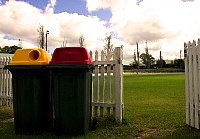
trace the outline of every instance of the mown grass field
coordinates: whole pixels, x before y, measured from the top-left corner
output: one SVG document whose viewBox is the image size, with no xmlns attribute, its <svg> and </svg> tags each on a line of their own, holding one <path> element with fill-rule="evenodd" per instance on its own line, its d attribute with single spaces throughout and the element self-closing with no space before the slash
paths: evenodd
<svg viewBox="0 0 200 139">
<path fill-rule="evenodd" d="M 185 101 L 184 78 L 184 74 L 148 74 L 146 75 L 124 75 L 124 100 L 125 104 L 124 117 L 124 124 L 115 124 L 111 121 L 107 120 L 108 121 L 98 122 L 97 129 L 89 132 L 87 135 L 74 138 L 81 139 L 104 139 L 111 138 L 118 139 L 151 138 L 156 138 L 167 139 L 172 138 L 176 139 L 191 138 L 200 138 L 200 131 L 193 128 L 188 127 L 185 123 Z M 4 121 L 12 117 L 10 108 L 0 107 L 0 138 L 17 138 L 32 139 L 34 138 L 41 139 L 45 138 L 50 139 L 58 138 L 56 136 L 50 133 L 46 133 L 41 135 L 29 136 L 22 136 L 14 134 L 14 127 L 12 121 Z M 61 138 L 67 138 L 65 137 L 58 137 Z"/>
</svg>

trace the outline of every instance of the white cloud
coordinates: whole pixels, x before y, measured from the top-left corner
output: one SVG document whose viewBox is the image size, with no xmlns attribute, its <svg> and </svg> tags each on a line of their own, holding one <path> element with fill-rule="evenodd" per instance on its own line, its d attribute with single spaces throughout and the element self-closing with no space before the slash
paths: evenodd
<svg viewBox="0 0 200 139">
<path fill-rule="evenodd" d="M 10 1 L 4 5 L 0 6 L 0 17 L 4 20 L 0 20 L 0 34 L 13 36 L 16 40 L 20 39 L 24 40 L 23 45 L 27 44 L 24 42 L 26 41 L 30 43 L 34 46 L 37 45 L 37 40 L 38 34 L 37 29 L 39 24 L 44 25 L 45 31 L 49 30 L 48 41 L 49 47 L 60 47 L 64 38 L 66 38 L 68 42 L 68 45 L 79 45 L 79 37 L 82 33 L 85 38 L 85 43 L 90 47 L 96 47 L 95 45 L 91 46 L 91 44 L 94 44 L 103 38 L 107 32 L 107 28 L 105 26 L 106 22 L 98 20 L 99 18 L 91 16 L 86 16 L 75 14 L 71 14 L 64 12 L 56 14 L 50 13 L 46 13 L 46 11 L 42 11 L 34 7 L 27 3 L 20 1 Z M 56 1 L 51 0 L 51 3 L 54 7 Z M 9 41 L 2 38 L 0 38 L 4 43 Z M 1 42 L 0 45 L 4 45 Z"/>
<path fill-rule="evenodd" d="M 92 11 L 97 10 L 103 8 L 110 8 L 112 12 L 112 17 L 110 21 L 111 26 L 113 31 L 117 33 L 120 37 L 130 45 L 134 46 L 134 49 L 136 49 L 136 41 L 139 41 L 144 45 L 145 40 L 148 40 L 148 46 L 152 55 L 156 57 L 160 54 L 158 48 L 162 48 L 163 54 L 166 53 L 165 58 L 178 57 L 180 49 L 183 49 L 183 45 L 184 41 L 186 41 L 199 38 L 200 32 L 200 20 L 199 16 L 200 10 L 200 1 L 188 2 L 184 2 L 180 0 L 144 0 L 138 5 L 136 0 L 95 0 L 95 2 L 92 0 L 87 0 L 87 4 L 88 10 Z"/>
<path fill-rule="evenodd" d="M 16 37 L 17 38 L 27 39 L 32 41 L 35 39 L 35 35 L 37 35 L 37 33 L 36 29 L 39 23 L 39 21 L 42 17 L 41 16 L 41 11 L 38 9 L 26 3 L 22 2 L 11 1 L 6 3 L 8 4 L 0 6 L 0 18 L 1 16 L 2 20 L 0 20 L 0 33 L 12 35 Z"/>
<path fill-rule="evenodd" d="M 47 5 L 45 9 L 45 13 L 49 14 L 53 14 L 54 12 L 54 7 L 56 4 L 56 0 L 49 0 L 49 3 Z"/>
</svg>

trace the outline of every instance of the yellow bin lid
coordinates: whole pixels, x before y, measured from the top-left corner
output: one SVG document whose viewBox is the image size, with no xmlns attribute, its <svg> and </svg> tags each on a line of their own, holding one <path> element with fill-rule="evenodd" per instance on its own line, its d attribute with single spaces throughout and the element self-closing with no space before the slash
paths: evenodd
<svg viewBox="0 0 200 139">
<path fill-rule="evenodd" d="M 51 56 L 48 52 L 43 49 L 39 48 L 34 48 L 32 49 L 20 49 L 16 50 L 16 51 L 12 59 L 12 60 L 9 65 L 44 65 L 49 64 L 50 60 L 51 60 Z"/>
</svg>

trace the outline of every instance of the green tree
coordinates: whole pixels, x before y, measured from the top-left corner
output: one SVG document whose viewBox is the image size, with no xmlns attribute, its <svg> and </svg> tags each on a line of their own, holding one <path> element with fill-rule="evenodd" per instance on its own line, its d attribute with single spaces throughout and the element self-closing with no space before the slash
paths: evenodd
<svg viewBox="0 0 200 139">
<path fill-rule="evenodd" d="M 174 62 L 174 67 L 179 68 L 184 68 L 185 64 L 184 66 L 184 60 L 182 59 L 175 59 Z"/>
<path fill-rule="evenodd" d="M 105 50 L 105 54 L 106 58 L 110 60 L 111 56 L 112 56 L 114 51 L 114 47 L 111 41 L 112 37 L 112 35 L 111 34 L 107 35 L 106 33 L 105 43 L 104 50 Z"/>
<path fill-rule="evenodd" d="M 46 40 L 44 33 L 44 26 L 43 25 L 39 25 L 39 26 L 37 30 L 37 31 L 39 34 L 38 39 L 38 43 L 40 47 L 40 48 L 44 49 L 45 43 L 45 38 Z"/>
<path fill-rule="evenodd" d="M 15 45 L 13 46 L 6 46 L 2 48 L 0 48 L 0 53 L 3 53 L 14 54 L 17 49 L 22 49 L 22 48 Z"/>
<path fill-rule="evenodd" d="M 151 54 L 147 53 L 142 53 L 140 56 L 140 58 L 143 64 L 145 64 L 147 68 L 150 68 L 150 64 L 151 66 L 155 61 L 155 59 Z"/>
<path fill-rule="evenodd" d="M 166 66 L 166 61 L 162 59 L 160 60 L 158 60 L 156 61 L 157 67 L 161 68 L 165 68 Z"/>
<path fill-rule="evenodd" d="M 85 39 L 83 35 L 82 34 L 79 38 L 79 42 L 81 48 L 82 46 L 83 48 L 84 44 Z"/>
<path fill-rule="evenodd" d="M 65 37 L 61 45 L 61 47 L 66 47 L 67 45 L 67 39 Z"/>
</svg>

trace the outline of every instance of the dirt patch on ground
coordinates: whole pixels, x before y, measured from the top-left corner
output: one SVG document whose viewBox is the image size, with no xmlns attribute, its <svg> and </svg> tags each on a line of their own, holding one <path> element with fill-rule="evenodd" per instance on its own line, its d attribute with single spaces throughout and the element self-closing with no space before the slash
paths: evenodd
<svg viewBox="0 0 200 139">
<path fill-rule="evenodd" d="M 11 119 L 2 120 L 2 122 L 14 122 L 14 118 L 9 118 Z"/>
<path fill-rule="evenodd" d="M 137 139 L 143 139 L 151 136 L 156 134 L 157 130 L 155 129 L 146 129 L 146 130 L 139 132 L 136 136 Z"/>
</svg>

